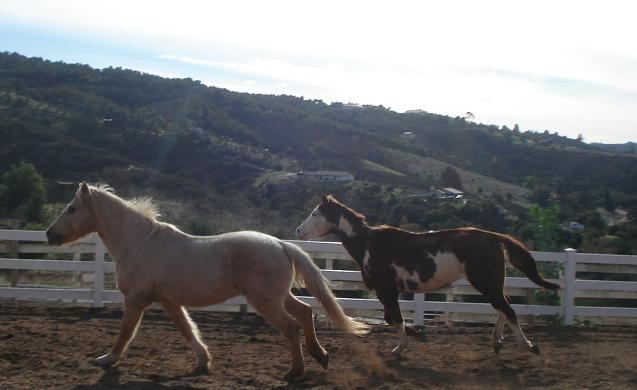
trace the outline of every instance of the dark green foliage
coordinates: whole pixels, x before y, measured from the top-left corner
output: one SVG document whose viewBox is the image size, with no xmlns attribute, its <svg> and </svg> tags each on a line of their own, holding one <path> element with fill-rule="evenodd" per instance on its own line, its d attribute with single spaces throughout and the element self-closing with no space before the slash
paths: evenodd
<svg viewBox="0 0 637 390">
<path fill-rule="evenodd" d="M 193 235 L 200 236 L 206 236 L 214 234 L 214 230 L 211 225 L 207 221 L 203 220 L 192 220 L 186 229 L 187 232 Z"/>
<path fill-rule="evenodd" d="M 532 192 L 530 196 L 530 200 L 535 203 L 541 207 L 545 208 L 550 205 L 550 198 L 551 194 L 549 190 L 545 187 L 538 187 L 540 188 L 535 188 Z"/>
<path fill-rule="evenodd" d="M 604 188 L 602 195 L 602 205 L 606 210 L 610 211 L 614 211 L 616 207 L 616 204 L 614 199 L 607 188 Z"/>
<path fill-rule="evenodd" d="M 2 174 L 0 181 L 0 205 L 8 214 L 19 216 L 29 221 L 40 221 L 42 216 L 42 208 L 46 200 L 46 189 L 42 177 L 31 163 L 26 163 L 22 162 L 17 165 L 13 165 L 8 171 Z"/>
<path fill-rule="evenodd" d="M 557 206 L 545 207 L 536 204 L 529 207 L 529 213 L 531 217 L 533 236 L 535 243 L 536 250 L 549 251 L 561 250 L 559 241 L 561 228 L 559 224 L 558 213 L 559 211 Z"/>
<path fill-rule="evenodd" d="M 462 189 L 462 183 L 460 177 L 458 173 L 454 168 L 450 167 L 446 167 L 442 172 L 440 178 L 442 187 L 452 187 L 458 189 Z"/>
<path fill-rule="evenodd" d="M 628 236 L 637 214 L 637 156 L 624 151 L 615 153 L 552 133 L 502 129 L 421 111 L 401 114 L 382 106 L 351 106 L 287 96 L 244 94 L 207 86 L 189 79 L 167 79 L 120 68 L 94 69 L 84 65 L 58 63 L 0 52 L 0 173 L 23 161 L 29 161 L 48 181 L 104 181 L 120 188 L 153 189 L 176 200 L 202 197 L 212 192 L 232 205 L 235 198 L 285 219 L 289 225 L 272 228 L 285 235 L 297 225 L 322 192 L 331 191 L 352 206 L 366 213 L 370 223 L 389 223 L 421 230 L 473 225 L 514 234 L 524 239 L 540 239 L 541 244 L 560 249 L 569 244 L 595 249 L 597 245 L 623 252 L 637 250 Z M 472 172 L 531 188 L 530 199 L 507 193 L 490 197 L 491 189 L 486 186 L 463 201 L 424 201 L 405 197 L 436 183 L 432 173 L 408 166 L 409 157 L 400 160 L 401 155 L 436 159 Z M 355 184 L 324 184 L 260 182 L 261 178 L 276 171 L 346 170 L 355 174 Z M 575 220 L 586 225 L 585 232 L 571 232 L 562 228 L 546 234 L 539 231 L 533 217 L 520 206 L 529 200 L 547 210 L 559 203 L 558 222 Z M 597 211 L 598 207 L 627 209 L 632 222 L 613 233 Z M 456 169 L 449 167 L 441 177 L 444 186 L 463 187 Z M 192 231 L 208 232 L 205 227 L 193 221 Z M 413 136 L 403 137 L 408 130 Z"/>
</svg>

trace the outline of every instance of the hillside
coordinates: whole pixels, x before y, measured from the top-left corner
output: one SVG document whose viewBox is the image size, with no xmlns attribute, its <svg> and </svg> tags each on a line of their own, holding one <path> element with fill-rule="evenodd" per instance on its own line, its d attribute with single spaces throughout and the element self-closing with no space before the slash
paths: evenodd
<svg viewBox="0 0 637 390">
<path fill-rule="evenodd" d="M 207 86 L 189 79 L 168 79 L 119 68 L 94 69 L 84 65 L 58 63 L 4 52 L 0 56 L 0 172 L 21 161 L 32 162 L 49 183 L 50 196 L 55 202 L 68 198 L 69 190 L 54 183 L 83 180 L 109 182 L 124 195 L 152 194 L 159 199 L 165 218 L 183 225 L 196 218 L 210 220 L 214 231 L 238 228 L 256 228 L 287 237 L 322 191 L 331 190 L 368 214 L 371 221 L 405 223 L 395 209 L 408 194 L 419 193 L 440 182 L 440 173 L 451 165 L 459 174 L 464 188 L 475 202 L 494 202 L 502 211 L 493 210 L 492 220 L 481 221 L 476 218 L 449 219 L 445 224 L 468 223 L 509 230 L 516 228 L 510 223 L 529 201 L 524 195 L 540 187 L 563 196 L 587 193 L 595 198 L 604 189 L 629 207 L 637 195 L 637 157 L 630 153 L 618 153 L 555 134 L 503 129 L 425 112 L 396 113 L 382 106 L 360 106 L 309 100 L 298 97 L 244 94 Z M 344 184 L 275 184 L 267 178 L 274 173 L 320 170 L 352 171 L 357 181 Z M 416 222 L 419 227 L 442 225 L 423 221 Z"/>
</svg>

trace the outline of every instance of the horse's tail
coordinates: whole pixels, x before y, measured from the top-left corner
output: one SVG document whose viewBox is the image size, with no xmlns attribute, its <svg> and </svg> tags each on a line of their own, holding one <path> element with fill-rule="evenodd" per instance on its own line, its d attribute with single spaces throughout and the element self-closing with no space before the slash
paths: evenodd
<svg viewBox="0 0 637 390">
<path fill-rule="evenodd" d="M 538 272 L 535 260 L 530 253 L 522 243 L 511 236 L 505 235 L 499 235 L 502 237 L 505 248 L 508 253 L 508 259 L 511 264 L 512 265 L 526 275 L 531 281 L 540 286 L 547 289 L 554 290 L 561 289 L 561 285 L 545 280 Z"/>
<path fill-rule="evenodd" d="M 286 242 L 281 242 L 284 250 L 287 255 L 293 262 L 295 270 L 295 279 L 300 286 L 305 286 L 313 296 L 317 298 L 332 321 L 337 327 L 347 332 L 359 335 L 367 333 L 369 329 L 368 325 L 348 317 L 338 303 L 329 287 L 329 281 L 322 276 L 320 270 L 313 261 L 309 255 L 297 246 Z"/>
</svg>

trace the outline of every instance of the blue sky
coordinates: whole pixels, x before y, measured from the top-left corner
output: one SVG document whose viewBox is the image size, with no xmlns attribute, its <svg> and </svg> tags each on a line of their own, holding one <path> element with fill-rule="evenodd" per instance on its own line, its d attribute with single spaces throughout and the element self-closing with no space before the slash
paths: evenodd
<svg viewBox="0 0 637 390">
<path fill-rule="evenodd" d="M 123 1 L 63 1 L 0 0 L 0 49 L 57 61 L 88 64 L 95 67 L 120 66 L 169 77 L 189 77 L 212 85 L 245 92 L 295 95 L 313 99 L 383 105 L 400 112 L 414 108 L 457 117 L 471 110 L 477 122 L 512 127 L 517 123 L 522 130 L 552 131 L 575 138 L 581 133 L 586 141 L 614 143 L 637 141 L 637 44 L 637 27 L 633 19 L 637 6 L 627 1 L 539 1 L 529 2 L 493 1 L 297 1 Z"/>
</svg>

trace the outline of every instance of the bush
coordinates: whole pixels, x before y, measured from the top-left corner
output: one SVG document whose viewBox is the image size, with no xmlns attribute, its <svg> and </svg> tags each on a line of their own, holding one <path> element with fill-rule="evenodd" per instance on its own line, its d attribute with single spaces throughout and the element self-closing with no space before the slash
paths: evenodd
<svg viewBox="0 0 637 390">
<path fill-rule="evenodd" d="M 31 163 L 22 162 L 17 165 L 12 165 L 10 169 L 2 175 L 0 182 L 0 203 L 1 207 L 10 213 L 28 221 L 34 222 L 38 222 L 42 220 L 42 210 L 46 200 L 46 188 L 42 177 Z"/>
</svg>

